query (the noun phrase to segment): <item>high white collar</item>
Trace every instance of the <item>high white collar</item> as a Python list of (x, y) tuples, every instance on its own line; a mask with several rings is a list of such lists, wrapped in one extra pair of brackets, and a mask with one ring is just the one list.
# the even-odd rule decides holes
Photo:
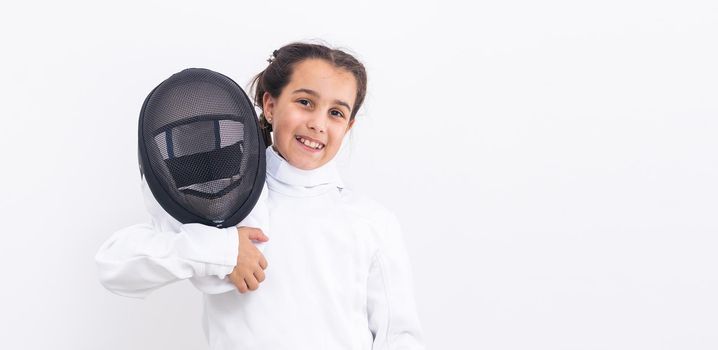
[(305, 170), (294, 167), (284, 159), (271, 146), (266, 149), (267, 175), (267, 183), (270, 188), (286, 194), (295, 195), (309, 195), (322, 193), (329, 189), (344, 188), (343, 182), (333, 160), (315, 169), (309, 170)]

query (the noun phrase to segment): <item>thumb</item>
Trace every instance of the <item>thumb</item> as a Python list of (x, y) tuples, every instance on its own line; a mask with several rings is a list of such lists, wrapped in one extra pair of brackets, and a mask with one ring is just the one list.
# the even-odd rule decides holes
[(258, 230), (253, 230), (249, 233), (248, 237), (250, 240), (257, 241), (265, 242), (269, 239), (261, 230), (257, 229)]

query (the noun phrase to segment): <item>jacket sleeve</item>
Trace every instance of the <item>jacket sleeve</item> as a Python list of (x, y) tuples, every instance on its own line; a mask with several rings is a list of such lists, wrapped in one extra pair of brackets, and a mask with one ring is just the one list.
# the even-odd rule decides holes
[(367, 311), (370, 330), (374, 338), (372, 350), (415, 350), (424, 349), (422, 331), (415, 305), (412, 276), (409, 258), (406, 251), (399, 223), (394, 215), (390, 215), (385, 224), (379, 229), (385, 232), (379, 239), (378, 249), (374, 253), (368, 277), (367, 294)]
[(224, 277), (232, 271), (235, 265), (238, 251), (238, 235), (235, 227), (221, 229), (200, 224), (185, 224), (180, 226), (178, 231), (164, 230), (153, 221), (153, 223), (138, 224), (117, 231), (101, 246), (95, 257), (99, 272), (99, 280), (105, 288), (117, 294), (130, 297), (144, 298), (152, 291), (170, 283), (195, 276), (209, 276)]
[[(268, 189), (265, 182), (262, 192), (258, 201), (248, 216), (240, 222), (237, 226), (241, 226), (259, 228), (268, 236), (269, 226), (268, 193)], [(189, 279), (197, 289), (206, 294), (219, 294), (234, 290), (236, 290), (236, 286), (226, 276), (210, 275), (205, 276), (195, 276)], [(262, 252), (266, 243), (255, 243), (256, 247)], [(231, 270), (226, 274), (230, 274)], [(236, 253), (235, 258), (236, 261)]]

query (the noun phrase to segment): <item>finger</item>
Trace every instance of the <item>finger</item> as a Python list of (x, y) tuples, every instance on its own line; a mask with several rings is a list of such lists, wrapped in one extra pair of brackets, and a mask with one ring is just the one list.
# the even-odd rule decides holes
[(260, 232), (250, 232), (248, 237), (249, 237), (250, 240), (255, 241), (264, 242), (268, 241), (269, 238), (267, 236)]
[(263, 254), (261, 256), (260, 254), (259, 264), (262, 269), (266, 269), (268, 265), (267, 261)]
[(236, 287), (236, 285), (234, 276), (235, 275), (230, 273), (227, 277), (231, 283), (235, 285)]
[(245, 279), (244, 279), (249, 290), (252, 291), (257, 290), (258, 286), (259, 288), (259, 283), (253, 275), (252, 275), (245, 277)]
[(253, 274), (257, 281), (261, 283), (262, 282), (265, 280), (265, 274), (263, 270), (261, 269), (257, 269)]
[(259, 230), (260, 236), (261, 234), (261, 238), (260, 240), (264, 242), (268, 241), (269, 239), (269, 237), (261, 230)]
[(269, 239), (260, 229), (255, 229), (249, 232), (249, 239), (251, 240), (265, 242)]
[(249, 288), (247, 288), (247, 284), (241, 276), (240, 278), (238, 274), (233, 273), (229, 275), (229, 279), (234, 285), (240, 293), (246, 293)]
[(235, 283), (235, 285), (240, 293), (245, 293), (248, 291), (248, 287), (244, 279), (238, 279)]
[(235, 268), (227, 277), (231, 283), (237, 285), (237, 281), (241, 279), (242, 278), (239, 278), (237, 267), (235, 267)]

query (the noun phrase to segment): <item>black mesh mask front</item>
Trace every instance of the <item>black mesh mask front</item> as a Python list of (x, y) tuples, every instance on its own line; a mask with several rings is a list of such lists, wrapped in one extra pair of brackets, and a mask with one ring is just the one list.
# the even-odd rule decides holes
[(253, 105), (243, 90), (231, 79), (219, 73), (205, 69), (190, 68), (175, 74), (156, 87), (147, 97), (140, 113), (139, 124), (139, 156), (140, 170), (155, 198), (168, 213), (182, 223), (199, 223), (219, 227), (235, 226), (248, 215), (259, 199), (266, 176), (265, 147)]

